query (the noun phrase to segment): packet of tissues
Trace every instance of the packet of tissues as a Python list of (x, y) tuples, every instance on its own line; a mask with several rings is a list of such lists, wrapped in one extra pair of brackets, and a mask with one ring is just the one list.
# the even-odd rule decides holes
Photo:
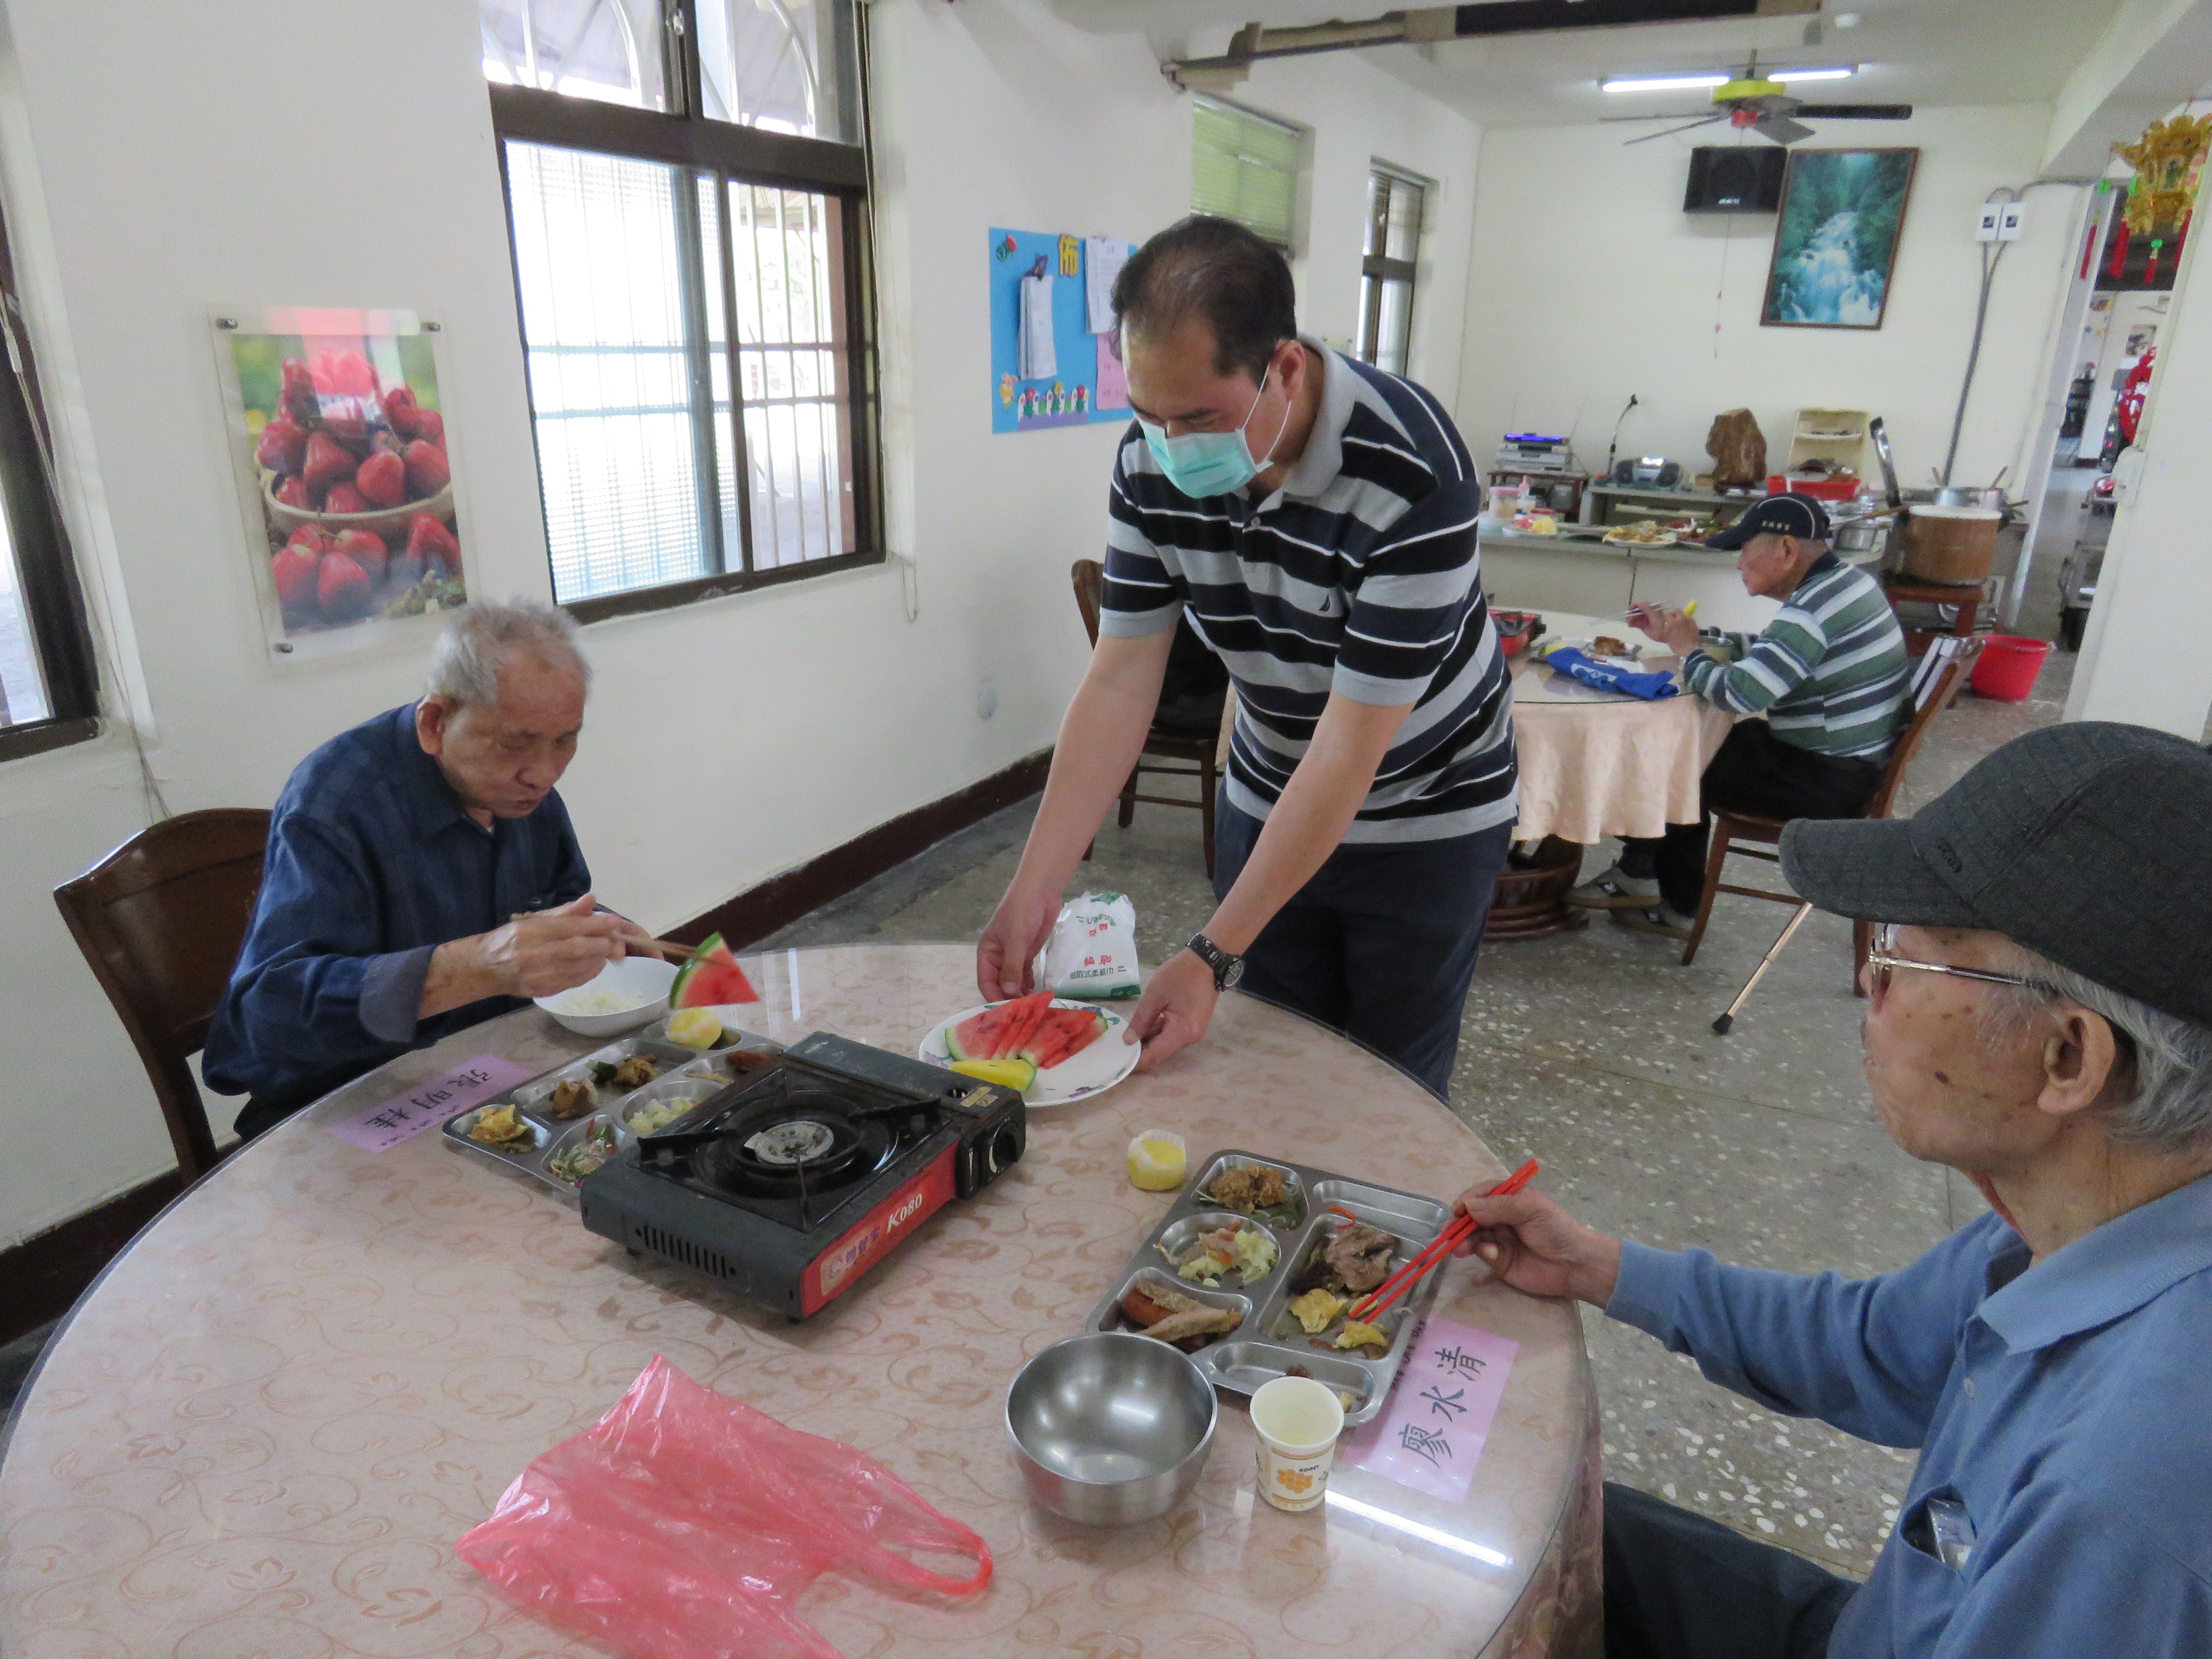
[(1034, 981), (1039, 989), (1049, 989), (1054, 996), (1097, 1000), (1131, 999), (1141, 994), (1136, 953), (1133, 903), (1126, 894), (1109, 891), (1085, 893), (1066, 902), (1034, 965)]

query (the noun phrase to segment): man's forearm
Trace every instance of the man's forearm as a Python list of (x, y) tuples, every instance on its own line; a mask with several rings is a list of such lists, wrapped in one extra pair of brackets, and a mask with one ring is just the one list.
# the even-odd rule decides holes
[(1203, 930), (1216, 945), (1234, 955), (1246, 952), (1269, 921), (1308, 882), (1340, 844), (1372, 787), (1377, 770), (1411, 707), (1384, 708), (1333, 698), (1316, 731), (1314, 739), (1271, 811), (1243, 870)]
[(482, 936), (472, 936), (441, 944), (433, 951), (422, 989), (418, 1014), (422, 1019), (501, 994), (505, 988), (501, 973), (483, 961), (480, 949)]

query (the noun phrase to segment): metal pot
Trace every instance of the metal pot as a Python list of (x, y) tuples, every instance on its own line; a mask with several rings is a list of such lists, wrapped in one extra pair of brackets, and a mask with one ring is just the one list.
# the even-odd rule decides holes
[[(1980, 498), (1988, 493), (1966, 488), (1945, 486), (1935, 490), (1933, 505), (1954, 507), (1986, 505)], [(2002, 492), (1998, 491), (2000, 500), (1996, 504), (2002, 507)]]
[(1882, 545), (1888, 532), (1888, 520), (1881, 519), (1863, 518), (1837, 523), (1833, 532), (1833, 546), (1838, 552), (1853, 552), (1871, 550)]

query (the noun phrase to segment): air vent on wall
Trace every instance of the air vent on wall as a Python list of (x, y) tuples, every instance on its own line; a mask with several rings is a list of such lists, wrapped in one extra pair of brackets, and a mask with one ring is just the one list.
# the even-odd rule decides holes
[(1683, 210), (1692, 213), (1772, 213), (1778, 210), (1788, 152), (1782, 147), (1698, 147), (1692, 151)]

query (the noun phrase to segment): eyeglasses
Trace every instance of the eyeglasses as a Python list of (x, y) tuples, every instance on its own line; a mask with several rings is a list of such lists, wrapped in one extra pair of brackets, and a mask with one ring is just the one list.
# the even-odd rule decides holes
[(1872, 988), (1876, 995), (1887, 994), (1894, 970), (1902, 969), (1940, 974), (1981, 982), (2029, 988), (2057, 995), (2056, 988), (2032, 977), (1915, 960), (1898, 954), (1895, 940), (1897, 924), (1882, 924), (1876, 927), (1866, 961), (1872, 972)]

